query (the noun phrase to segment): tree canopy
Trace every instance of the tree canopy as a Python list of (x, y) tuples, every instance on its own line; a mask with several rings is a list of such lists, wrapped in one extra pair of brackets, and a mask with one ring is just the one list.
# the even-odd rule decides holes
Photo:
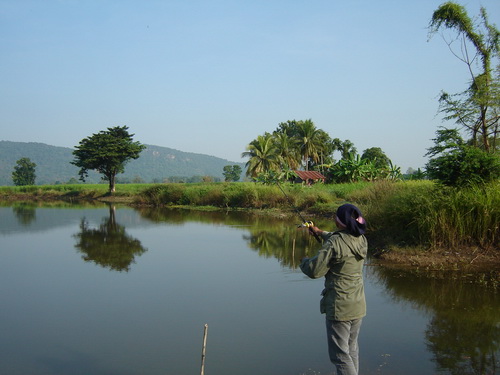
[[(393, 165), (382, 150), (375, 147), (365, 151), (364, 159), (358, 155), (353, 143), (348, 140), (332, 139), (327, 132), (316, 127), (311, 119), (303, 121), (291, 120), (280, 123), (275, 131), (271, 134), (267, 132), (263, 135), (259, 136), (247, 146), (247, 151), (242, 153), (242, 157), (248, 157), (247, 167), (247, 175), (257, 181), (273, 181), (277, 179), (285, 180), (290, 179), (295, 169), (315, 170), (319, 171), (325, 175), (329, 181), (343, 182), (350, 181), (383, 179), (398, 179), (401, 175), (399, 167)], [(337, 150), (342, 158), (335, 163), (334, 154)]]
[(261, 173), (278, 170), (280, 165), (280, 159), (273, 137), (267, 132), (264, 136), (260, 135), (247, 146), (247, 151), (242, 153), (242, 157), (250, 157), (246, 164), (247, 170), (247, 175), (255, 178)]
[(226, 182), (228, 182), (235, 181), (233, 182), (239, 181), (242, 171), (241, 167), (238, 165), (227, 165), (223, 167), (223, 174)]
[[(500, 57), (500, 31), (488, 21), (488, 16), (485, 8), (481, 8), (478, 22), (470, 18), (466, 10), (463, 6), (453, 2), (445, 2), (434, 11), (429, 26), (429, 36), (433, 35), (444, 28), (453, 30), (459, 34), (457, 39), (460, 43), (460, 53), (451, 47), (455, 40), (446, 42), (454, 55), (466, 64), (471, 79), (467, 89), (460, 93), (452, 94), (442, 91), (440, 98), (440, 111), (445, 115), (444, 120), (453, 120), (470, 134), (472, 145), (479, 146), (489, 152), (496, 152), (499, 133), (500, 91), (500, 70), (498, 65)], [(473, 51), (469, 51), (472, 45)]]
[(436, 131), (435, 145), (428, 149), (427, 155), (432, 157), (426, 165), (427, 174), (430, 178), (438, 180), (445, 185), (458, 187), (484, 183), (496, 180), (500, 177), (500, 156), (477, 147), (469, 145), (462, 139), (457, 129), (447, 129), (443, 128)]
[(12, 178), (13, 182), (16, 186), (33, 185), (35, 184), (36, 174), (35, 175), (36, 163), (31, 162), (30, 158), (23, 157), (17, 161), (12, 174)]
[(381, 169), (386, 168), (390, 165), (390, 160), (380, 147), (372, 147), (363, 151), (363, 154), (361, 155), (361, 159), (365, 160), (372, 161), (376, 167)]
[(109, 182), (109, 193), (115, 192), (115, 178), (118, 173), (123, 173), (125, 165), (130, 159), (137, 159), (142, 150), (146, 147), (138, 142), (133, 142), (133, 134), (129, 134), (127, 126), (117, 126), (100, 132), (82, 140), (73, 152), (75, 159), (70, 163), (80, 168), (79, 175), (83, 182), (88, 175), (88, 170), (95, 170), (99, 173), (103, 174), (103, 179)]

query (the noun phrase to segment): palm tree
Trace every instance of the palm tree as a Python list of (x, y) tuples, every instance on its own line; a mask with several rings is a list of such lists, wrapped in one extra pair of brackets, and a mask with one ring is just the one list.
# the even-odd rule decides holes
[(247, 170), (246, 175), (255, 178), (260, 174), (266, 172), (279, 170), (280, 162), (280, 158), (273, 138), (271, 134), (267, 133), (265, 135), (259, 136), (248, 145), (245, 152), (240, 155), (243, 157), (250, 157), (246, 164)]
[(339, 151), (341, 154), (341, 158), (345, 160), (346, 160), (351, 158), (351, 154), (357, 154), (357, 150), (354, 146), (354, 144), (349, 140), (342, 141), (338, 138), (336, 138), (332, 141), (334, 149)]
[(298, 151), (298, 143), (297, 139), (289, 136), (283, 132), (274, 132), (273, 136), (276, 148), (279, 155), (281, 159), (282, 164), (282, 168), (287, 169), (297, 169), (300, 163), (300, 155)]
[(310, 159), (315, 162), (319, 162), (319, 154), (322, 148), (321, 139), (321, 131), (317, 129), (312, 120), (306, 120), (298, 122), (298, 133), (297, 135), (299, 143), (300, 149), (300, 153), (305, 164), (306, 171), (308, 170), (309, 160)]

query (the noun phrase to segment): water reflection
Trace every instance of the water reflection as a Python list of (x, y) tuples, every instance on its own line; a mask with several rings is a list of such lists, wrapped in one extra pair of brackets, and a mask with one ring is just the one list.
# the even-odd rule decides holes
[(267, 227), (250, 228), (248, 235), (242, 237), (248, 242), (248, 246), (259, 254), (259, 256), (272, 257), (278, 259), (281, 265), (294, 269), (297, 268), (301, 259), (308, 254), (313, 254), (318, 247), (317, 243), (308, 234), (286, 225), (282, 225), (277, 227), (275, 225), (271, 230)]
[[(500, 301), (497, 294), (490, 289), (482, 287), (455, 273), (437, 275), (419, 274), (392, 270), (374, 266), (369, 268), (373, 276), (383, 284), (396, 303), (410, 304), (414, 309), (427, 312), (431, 316), (425, 334), (425, 343), (433, 358), (439, 372), (454, 374), (495, 374), (498, 367), (498, 354), (500, 350)], [(290, 220), (233, 213), (167, 212), (156, 210), (144, 210), (140, 213), (152, 221), (157, 220), (180, 224), (186, 221), (196, 221), (248, 227), (243, 237), (249, 248), (266, 258), (276, 258), (283, 267), (296, 268), (301, 258), (306, 255), (314, 255), (318, 248), (318, 244), (312, 237), (290, 224)], [(332, 223), (322, 222), (317, 225), (327, 228)]]
[[(273, 257), (279, 260), (282, 265), (292, 268), (297, 268), (299, 260), (306, 255), (312, 255), (318, 248), (318, 244), (307, 232), (300, 230), (288, 219), (255, 214), (230, 211), (226, 212), (222, 211), (205, 212), (176, 209), (138, 208), (137, 210), (143, 217), (155, 222), (166, 222), (170, 224), (182, 224), (186, 222), (195, 222), (208, 223), (212, 225), (219, 224), (231, 227), (246, 227), (248, 232), (242, 235), (247, 242), (249, 248), (256, 251), (260, 255), (268, 258)], [(323, 222), (324, 228), (333, 223)]]
[(109, 218), (105, 218), (102, 224), (97, 228), (90, 228), (87, 221), (83, 218), (80, 225), (80, 232), (74, 235), (77, 240), (75, 246), (77, 250), (83, 254), (82, 258), (87, 262), (93, 262), (103, 267), (118, 271), (129, 271), (132, 263), (135, 263), (135, 257), (142, 255), (146, 250), (138, 239), (134, 238), (127, 234), (124, 227), (116, 222), (116, 210), (114, 206), (109, 206)]
[(222, 224), (230, 226), (254, 226), (256, 219), (258, 222), (258, 215), (246, 214), (242, 214), (241, 212), (227, 211), (198, 211), (186, 209), (166, 209), (146, 207), (139, 207), (134, 209), (144, 218), (154, 222), (162, 222), (170, 224), (183, 224), (187, 222), (194, 222), (212, 224)]
[[(255, 317), (259, 323), (249, 329), (256, 332), (262, 329), (278, 341), (272, 351), (278, 353), (289, 342), (290, 350), (309, 332), (309, 327), (295, 337), (289, 328), (298, 314), (317, 317), (317, 310), (310, 307), (317, 302), (317, 285), (304, 279), (299, 271), (287, 272), (288, 268), (295, 269), (303, 255), (313, 255), (319, 247), (314, 238), (296, 227), (293, 219), (238, 212), (208, 212), (143, 208), (117, 210), (113, 207), (96, 209), (72, 206), (68, 209), (50, 208), (19, 205), (15, 208), (0, 206), (0, 238), (3, 242), (2, 296), (7, 299), (2, 318), (2, 333), (9, 327), (9, 336), (3, 337), (3, 353), (17, 337), (21, 347), (32, 338), (34, 316), (39, 320), (38, 327), (51, 327), (45, 319), (54, 318), (53, 328), (73, 313), (76, 345), (85, 342), (86, 332), (77, 332), (82, 316), (87, 316), (89, 326), (98, 326), (92, 337), (108, 331), (90, 314), (82, 314), (82, 310), (107, 312), (114, 319), (119, 316), (113, 335), (124, 335), (120, 342), (128, 342), (129, 319), (138, 315), (140, 305), (157, 326), (166, 324), (163, 317), (171, 315), (179, 326), (178, 337), (185, 337), (186, 327), (190, 327), (201, 310), (204, 323), (207, 313), (219, 326), (219, 335), (225, 326), (229, 327), (226, 340), (233, 343), (234, 329), (228, 316), (239, 316), (249, 311), (247, 302), (249, 294), (258, 300), (246, 319)], [(436, 274), (432, 279), (427, 273), (416, 274), (379, 267), (372, 260), (367, 268), (367, 286), (371, 293), (371, 311), (376, 311), (374, 303), (387, 304), (379, 321), (375, 314), (367, 316), (366, 338), (372, 345), (365, 345), (367, 374), (420, 373), (410, 367), (427, 366), (423, 373), (456, 374), (495, 374), (499, 372), (500, 334), (500, 293), (451, 273)], [(143, 256), (144, 267), (124, 276), (105, 271), (88, 274), (90, 267), (83, 267), (81, 261), (68, 263), (67, 268), (59, 266), (61, 262), (81, 255), (84, 260), (115, 271), (128, 271), (146, 250), (141, 241), (149, 247), (148, 259)], [(192, 226), (211, 239), (193, 238), (206, 247), (205, 251), (168, 252), (164, 248), (165, 232), (169, 233), (172, 248), (185, 248), (186, 236), (192, 235)], [(379, 344), (383, 332), (392, 331), (397, 324), (403, 328), (393, 333), (393, 346), (382, 353), (390, 353), (388, 367), (380, 368)], [(190, 279), (180, 285), (171, 281), (184, 279), (186, 272), (182, 264), (192, 264), (189, 255), (203, 260), (205, 266), (196, 273), (204, 283)], [(147, 326), (145, 318), (140, 332), (155, 332), (144, 340), (156, 343), (145, 351), (144, 357), (165, 343), (165, 336), (153, 341), (158, 329)], [(142, 283), (135, 294), (123, 283), (125, 278), (142, 277), (155, 283)], [(246, 266), (234, 273), (235, 280), (227, 281), (227, 270), (239, 261)], [(271, 326), (263, 326), (259, 316), (259, 308), (270, 314)], [(313, 290), (310, 303), (297, 304), (296, 299)], [(425, 352), (426, 358), (410, 358), (407, 353), (414, 353), (415, 347)], [(309, 357), (324, 349), (323, 340), (304, 357)], [(285, 270), (286, 277), (275, 271), (275, 258)], [(58, 282), (69, 279), (69, 274), (82, 278), (73, 284)], [(318, 226), (325, 229), (334, 227), (330, 221), (317, 221)], [(278, 302), (274, 289), (266, 287), (280, 282)], [(411, 311), (404, 314), (397, 312), (399, 306), (410, 306)], [(57, 256), (47, 255), (42, 249), (58, 249)], [(234, 347), (248, 344), (248, 350), (252, 349), (245, 331), (245, 342), (238, 342)], [(39, 336), (43, 344), (55, 328)], [(368, 336), (370, 319), (379, 322)], [(173, 353), (179, 348), (177, 341), (165, 351)], [(271, 261), (251, 263), (258, 255)], [(196, 331), (187, 341), (199, 343)], [(396, 356), (403, 361), (391, 372)], [(408, 348), (401, 348), (399, 339), (405, 337)], [(277, 369), (290, 362), (290, 356), (286, 356)], [(424, 313), (425, 317), (417, 320), (408, 316)], [(95, 278), (95, 285), (85, 284), (89, 277)], [(130, 335), (130, 342), (136, 342), (137, 331)], [(315, 373), (328, 373), (329, 370), (314, 368)], [(425, 330), (411, 328), (424, 322)], [(109, 288), (91, 288), (106, 282)], [(17, 327), (28, 327), (21, 336)], [(64, 311), (63, 317), (56, 316), (53, 311)], [(174, 299), (178, 300), (174, 307), (166, 302)], [(5, 323), (18, 318), (19, 325)], [(284, 324), (272, 332), (277, 321)], [(278, 337), (284, 332), (288, 335), (285, 341)], [(36, 283), (25, 283), (36, 275)], [(115, 305), (106, 303), (114, 295)], [(41, 250), (31, 251), (35, 242)], [(165, 357), (163, 352), (157, 359), (161, 363)], [(294, 285), (287, 285), (283, 280), (292, 280)], [(39, 299), (21, 297), (43, 295)], [(202, 300), (205, 305), (200, 309), (197, 302)], [(189, 222), (207, 224), (190, 226)], [(408, 366), (407, 371), (398, 371), (403, 366)], [(52, 308), (61, 301), (61, 308)], [(71, 250), (74, 245), (80, 255)], [(309, 339), (317, 339), (314, 332)]]
[(28, 204), (18, 204), (20, 205), (13, 206), (12, 209), (18, 221), (21, 225), (26, 226), (30, 225), (32, 222), (36, 221), (36, 207), (32, 205)]
[(500, 336), (500, 299), (498, 294), (487, 288), (478, 287), (465, 277), (452, 272), (442, 272), (433, 276), (398, 271), (377, 267), (371, 269), (379, 280), (383, 283), (395, 302), (410, 302), (412, 307), (429, 312), (432, 316), (425, 331), (426, 345), (433, 354), (433, 359), (440, 371), (446, 371), (452, 374), (496, 374), (499, 368)]

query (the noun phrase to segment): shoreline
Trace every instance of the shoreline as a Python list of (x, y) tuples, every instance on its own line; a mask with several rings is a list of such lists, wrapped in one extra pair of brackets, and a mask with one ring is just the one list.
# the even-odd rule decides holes
[[(117, 204), (133, 207), (154, 207), (179, 208), (188, 210), (211, 211), (237, 211), (248, 212), (259, 215), (273, 216), (281, 219), (296, 216), (295, 208), (288, 205), (261, 207), (242, 207), (235, 205), (216, 206), (212, 204), (201, 205), (191, 204), (156, 204), (141, 199), (141, 195), (147, 185), (137, 186), (130, 189), (124, 189), (111, 195), (107, 191), (105, 185), (97, 186), (74, 185), (68, 186), (41, 187), (37, 186), (17, 190), (6, 187), (3, 192), (0, 188), (0, 204), (7, 205), (28, 203), (37, 204), (55, 204), (59, 203), (76, 204), (80, 203)], [(500, 282), (500, 252), (495, 248), (488, 249), (477, 247), (459, 247), (459, 251), (447, 248), (429, 248), (424, 245), (406, 246), (379, 244), (378, 236), (373, 231), (373, 238), (368, 232), (367, 236), (371, 245), (371, 252), (376, 263), (385, 267), (422, 272), (451, 271), (480, 273), (497, 271), (497, 278)], [(331, 209), (324, 205), (300, 207), (300, 211), (304, 216), (312, 218), (332, 218)], [(312, 193), (307, 188), (306, 193)]]

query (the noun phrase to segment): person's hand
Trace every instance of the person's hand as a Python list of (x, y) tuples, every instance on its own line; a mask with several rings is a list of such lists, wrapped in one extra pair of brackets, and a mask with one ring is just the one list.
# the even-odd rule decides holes
[(313, 235), (320, 235), (323, 231), (318, 228), (319, 227), (313, 226), (311, 227), (309, 227), (310, 234)]

